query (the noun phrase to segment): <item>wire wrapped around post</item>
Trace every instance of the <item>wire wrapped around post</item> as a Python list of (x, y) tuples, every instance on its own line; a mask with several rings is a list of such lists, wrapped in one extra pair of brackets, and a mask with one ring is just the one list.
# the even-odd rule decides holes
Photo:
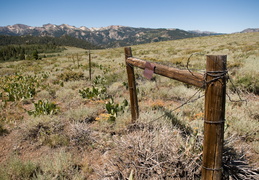
[(202, 175), (202, 180), (222, 180), (222, 157), (223, 151), (224, 131), (225, 113), (226, 91), (226, 87), (227, 73), (226, 66), (227, 56), (215, 56), (211, 55), (207, 56), (205, 80), (206, 84), (205, 91), (205, 105), (204, 128), (203, 156)]

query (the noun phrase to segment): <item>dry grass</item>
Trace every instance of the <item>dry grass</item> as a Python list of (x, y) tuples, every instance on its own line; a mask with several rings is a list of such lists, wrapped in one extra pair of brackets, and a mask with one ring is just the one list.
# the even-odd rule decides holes
[(186, 138), (182, 136), (182, 132), (178, 129), (171, 126), (170, 123), (162, 124), (152, 124), (140, 122), (127, 127), (126, 135), (114, 137), (115, 148), (110, 151), (106, 152), (109, 159), (104, 165), (99, 167), (98, 173), (101, 178), (109, 177), (111, 179), (127, 179), (132, 171), (134, 172), (134, 179), (178, 179), (182, 178), (195, 179), (199, 179), (200, 175), (201, 155), (201, 138), (192, 136)]
[[(197, 89), (170, 79), (154, 75), (152, 81), (146, 80), (143, 76), (143, 71), (135, 68), (140, 109), (140, 117), (134, 125), (130, 123), (130, 109), (126, 108), (117, 114), (115, 121), (110, 121), (105, 106), (113, 97), (115, 104), (120, 103), (125, 99), (129, 99), (125, 69), (123, 48), (91, 51), (92, 55), (92, 81), (89, 80), (87, 55), (85, 50), (74, 48), (69, 48), (58, 56), (36, 61), (5, 62), (0, 64), (0, 79), (18, 73), (25, 75), (36, 75), (39, 80), (40, 84), (36, 89), (36, 93), (33, 97), (9, 103), (4, 100), (6, 93), (0, 87), (0, 163), (1, 169), (7, 169), (6, 173), (0, 173), (0, 179), (10, 179), (14, 174), (13, 179), (84, 179), (127, 179), (132, 174), (135, 180), (142, 179), (199, 179), (201, 174), (201, 161), (203, 130), (204, 92), (197, 93), (190, 103), (178, 108), (196, 93)], [(258, 43), (258, 33), (248, 33), (196, 38), (133, 46), (133, 55), (139, 58), (185, 69), (188, 58), (194, 53), (190, 60), (189, 68), (194, 71), (205, 72), (205, 54), (228, 54), (229, 74), (233, 83), (228, 84), (228, 95), (232, 100), (246, 99), (247, 103), (241, 101), (233, 102), (228, 100), (226, 106), (225, 142), (224, 161), (224, 179), (258, 179), (259, 155), (258, 140), (259, 128), (258, 123), (259, 115), (257, 111), (259, 107), (258, 90), (258, 65), (259, 60)], [(41, 99), (56, 103), (60, 110), (56, 115), (47, 115), (34, 117), (28, 115), (27, 111), (34, 109), (33, 104)], [(92, 86), (99, 87), (104, 86), (107, 90), (107, 99), (84, 99), (78, 91)], [(80, 58), (74, 62), (71, 56), (78, 53)], [(28, 173), (24, 175), (20, 174), (21, 168)], [(15, 159), (9, 158), (16, 153)], [(20, 164), (20, 169), (16, 164)]]

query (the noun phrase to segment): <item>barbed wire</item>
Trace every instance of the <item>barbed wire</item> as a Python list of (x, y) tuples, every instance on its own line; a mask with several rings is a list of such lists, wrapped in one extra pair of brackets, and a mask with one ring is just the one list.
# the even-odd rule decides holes
[[(224, 77), (226, 78), (226, 82), (230, 82), (238, 96), (239, 100), (233, 100), (230, 95), (230, 94), (226, 92), (226, 96), (227, 96), (230, 102), (246, 102), (247, 104), (247, 100), (242, 99), (240, 94), (237, 88), (234, 84), (230, 76), (228, 71), (218, 71), (216, 72), (208, 72), (204, 73), (204, 80), (206, 84), (211, 84), (209, 83), (217, 81), (220, 79)], [(193, 98), (199, 93), (203, 90), (203, 88), (199, 88), (193, 95), (181, 104), (172, 110), (169, 111), (169, 113), (171, 113), (175, 111), (188, 104), (192, 103), (205, 96), (205, 95), (200, 96), (200, 95), (194, 99)], [(205, 54), (200, 52), (198, 53), (193, 53), (188, 57), (186, 65), (186, 69), (195, 77), (198, 78), (189, 67), (191, 61), (191, 57), (196, 54), (202, 55), (206, 55)], [(149, 123), (152, 123), (166, 116), (167, 113), (166, 113), (151, 121), (147, 122)], [(206, 76), (209, 76), (207, 75), (214, 77), (213, 79), (207, 82), (206, 81)], [(219, 66), (219, 68), (223, 69), (222, 65), (218, 63), (217, 62), (217, 66)], [(134, 68), (134, 66), (129, 63), (126, 63), (130, 66)], [(199, 71), (201, 71), (200, 69)], [(196, 70), (197, 72), (197, 69)]]
[[(172, 110), (169, 111), (169, 113), (171, 113), (175, 111), (188, 104), (192, 103), (205, 96), (206, 95), (198, 96), (197, 98), (193, 99), (197, 94), (203, 90), (204, 89), (199, 88), (201, 89), (199, 89), (188, 99), (183, 103)], [(153, 120), (148, 122), (148, 123), (152, 123), (162, 118), (167, 115), (166, 113)]]
[[(199, 53), (193, 53), (188, 57), (188, 59), (187, 59), (186, 67), (187, 69), (194, 77), (199, 78), (193, 74), (192, 70), (189, 68), (190, 61), (192, 56), (196, 54), (199, 54), (199, 55), (206, 55), (203, 53), (200, 52)], [(195, 69), (196, 71), (202, 71), (203, 70)], [(203, 71), (204, 71), (204, 70)]]
[[(233, 100), (229, 94), (230, 93), (226, 92), (226, 96), (227, 96), (230, 102), (246, 102), (247, 105), (247, 100), (241, 98), (241, 95), (239, 91), (235, 85), (234, 84), (232, 80), (231, 76), (230, 76), (228, 71), (224, 71), (226, 72), (212, 72), (215, 73), (222, 73), (220, 74), (213, 75), (211, 72), (206, 72), (204, 77), (204, 81), (206, 79), (206, 75), (214, 76), (214, 79), (210, 80), (212, 81), (206, 82), (208, 84), (222, 78), (222, 77), (226, 77), (227, 82), (230, 82), (235, 92), (237, 93), (239, 100)], [(197, 53), (193, 53), (188, 57), (186, 67), (189, 72), (195, 77), (196, 77), (193, 73), (191, 69), (190, 70), (189, 66), (191, 59), (191, 57), (196, 54), (202, 55), (206, 55), (206, 54), (199, 52)], [(223, 66), (221, 65), (222, 64), (216, 63), (219, 68), (222, 69), (223, 69)], [(225, 63), (224, 61), (223, 63)]]
[(234, 90), (238, 96), (239, 100), (234, 100), (230, 97), (229, 93), (226, 92), (226, 94), (230, 102), (245, 102), (247, 106), (247, 99), (243, 99), (242, 100), (241, 95), (239, 91), (235, 85), (234, 84), (231, 77), (228, 77), (229, 82), (230, 82), (234, 89)]

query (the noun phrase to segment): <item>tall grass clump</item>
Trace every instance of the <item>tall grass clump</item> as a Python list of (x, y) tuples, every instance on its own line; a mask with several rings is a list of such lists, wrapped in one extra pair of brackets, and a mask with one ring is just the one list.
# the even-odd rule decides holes
[(73, 81), (80, 80), (84, 78), (84, 73), (80, 71), (79, 72), (71, 71), (73, 70), (68, 70), (58, 75), (58, 79), (66, 82), (69, 81)]
[(103, 172), (103, 177), (112, 174), (112, 177), (120, 179), (126, 179), (133, 170), (135, 179), (175, 179), (179, 178), (200, 179), (200, 172), (199, 167), (201, 164), (201, 150), (191, 143), (191, 139), (183, 139), (178, 130), (174, 130), (163, 127), (158, 130), (154, 127), (150, 126), (143, 126), (140, 131), (136, 130), (116, 139), (115, 142), (116, 147), (110, 160), (105, 167), (108, 170)]
[(69, 145), (69, 137), (64, 132), (65, 125), (63, 121), (60, 119), (56, 117), (51, 117), (47, 115), (43, 115), (45, 116), (38, 116), (33, 118), (33, 121), (28, 122), (22, 126), (23, 132), (23, 139), (28, 141), (39, 147), (44, 146), (48, 146), (52, 148), (56, 148)]
[(233, 91), (240, 90), (244, 92), (255, 93), (253, 94), (259, 95), (259, 81), (258, 77), (259, 75), (259, 71), (257, 67), (259, 66), (259, 62), (257, 58), (256, 60), (256, 57), (252, 56), (250, 58), (246, 59), (246, 61), (242, 67), (237, 71), (235, 76), (234, 79), (234, 83), (230, 87)]
[(0, 120), (0, 136), (4, 135), (5, 134), (9, 132), (5, 129), (3, 125), (2, 120)]
[[(153, 121), (149, 119), (152, 112), (142, 114), (140, 118), (135, 124), (128, 125), (126, 133), (120, 136), (115, 136), (113, 140), (115, 144), (115, 148), (110, 151), (107, 156), (109, 156), (109, 161), (97, 169), (100, 178), (111, 177), (117, 179), (127, 179), (132, 174), (136, 180), (141, 179), (178, 179), (182, 178), (195, 179), (200, 179), (201, 152), (202, 148), (201, 138), (195, 134), (188, 136), (185, 133), (190, 130), (185, 126), (178, 127), (179, 125), (176, 121), (166, 117), (158, 119), (160, 121)], [(162, 112), (156, 112), (158, 113), (153, 112), (153, 118), (155, 119), (160, 116)]]
[(41, 159), (40, 163), (39, 161), (40, 170), (42, 170), (37, 172), (37, 179), (74, 179), (84, 179), (83, 175), (80, 172), (80, 167), (73, 160), (72, 154), (62, 149), (60, 150)]
[(13, 157), (9, 158), (6, 164), (0, 166), (0, 179), (5, 180), (13, 179), (26, 180), (35, 178), (38, 170), (39, 170), (39, 166), (35, 163), (31, 161), (23, 161), (20, 159), (19, 159), (17, 155), (13, 155)]

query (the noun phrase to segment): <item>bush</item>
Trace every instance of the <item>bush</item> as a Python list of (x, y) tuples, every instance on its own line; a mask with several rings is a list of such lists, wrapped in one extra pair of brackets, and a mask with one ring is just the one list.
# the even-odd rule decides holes
[(0, 179), (14, 179), (25, 180), (33, 178), (36, 174), (36, 173), (39, 168), (36, 164), (30, 161), (24, 161), (20, 160), (17, 156), (13, 156), (7, 163), (4, 167), (0, 167)]
[(50, 155), (46, 156), (36, 163), (29, 161), (23, 161), (19, 159), (16, 155), (8, 160), (8, 162), (4, 165), (0, 165), (0, 180), (18, 180), (41, 179), (85, 179), (80, 172), (80, 165), (75, 164), (73, 161), (72, 155), (62, 150), (59, 152), (55, 152), (51, 157)]
[(5, 101), (17, 101), (24, 98), (32, 98), (36, 93), (36, 87), (39, 87), (39, 81), (37, 77), (35, 76), (27, 76), (17, 75), (14, 75), (10, 76), (6, 76), (1, 78), (0, 81), (0, 91), (2, 88), (2, 92), (0, 92), (0, 98), (1, 98)]
[(105, 82), (106, 84), (106, 79), (105, 78), (100, 76), (99, 74), (98, 77), (97, 75), (93, 81), (93, 84), (96, 85), (100, 85), (104, 86)]
[(4, 128), (0, 120), (0, 136), (4, 135), (5, 134), (9, 132), (5, 129)]
[(37, 116), (44, 115), (52, 115), (57, 113), (59, 109), (56, 104), (52, 103), (50, 103), (47, 101), (43, 102), (45, 101), (40, 100), (36, 103), (34, 103), (35, 109), (35, 110), (28, 111), (28, 114), (31, 115)]
[(134, 124), (134, 128), (127, 134), (120, 137), (119, 136), (115, 138), (115, 149), (110, 154), (110, 160), (105, 164), (105, 168), (100, 170), (101, 177), (103, 178), (108, 176), (113, 179), (126, 179), (131, 174), (138, 179), (199, 179), (201, 174), (200, 172), (201, 158), (201, 139), (196, 137), (193, 139), (183, 139), (180, 134), (181, 132), (175, 129), (171, 129), (167, 127), (157, 127), (150, 125), (138, 124)]
[(93, 85), (91, 89), (89, 88), (84, 89), (80, 90), (79, 91), (79, 92), (82, 97), (82, 98), (93, 99), (106, 99), (107, 97), (108, 96), (106, 92), (107, 92), (107, 89), (104, 87), (99, 88), (94, 86)]
[(59, 76), (58, 74), (58, 79), (68, 82), (66, 81), (73, 81), (80, 80), (84, 78), (84, 76), (83, 72), (82, 72), (66, 71), (65, 72), (60, 74)]
[(37, 173), (37, 179), (53, 179), (51, 180), (58, 179), (62, 180), (69, 179), (85, 179), (81, 173), (80, 172), (80, 166), (74, 163), (73, 159), (72, 154), (68, 153), (63, 150), (58, 151), (60, 152), (56, 152), (51, 155), (53, 156), (49, 155), (43, 158), (42, 159), (39, 163), (41, 169), (42, 170)]
[(53, 118), (42, 117), (40, 118), (35, 118), (35, 121), (39, 120), (41, 121), (35, 122), (34, 123), (34, 124), (27, 126), (26, 130), (24, 131), (25, 133), (25, 139), (31, 141), (31, 143), (38, 145), (36, 146), (46, 145), (52, 147), (50, 148), (54, 148), (62, 146), (67, 146), (69, 143), (69, 137), (63, 132), (64, 128), (64, 124), (61, 122)]
[(107, 112), (110, 114), (109, 119), (109, 120), (114, 121), (115, 121), (116, 118), (119, 112), (124, 112), (125, 108), (128, 106), (128, 102), (125, 98), (124, 101), (120, 104), (114, 103), (113, 97), (111, 100), (107, 102), (105, 107), (106, 107)]

